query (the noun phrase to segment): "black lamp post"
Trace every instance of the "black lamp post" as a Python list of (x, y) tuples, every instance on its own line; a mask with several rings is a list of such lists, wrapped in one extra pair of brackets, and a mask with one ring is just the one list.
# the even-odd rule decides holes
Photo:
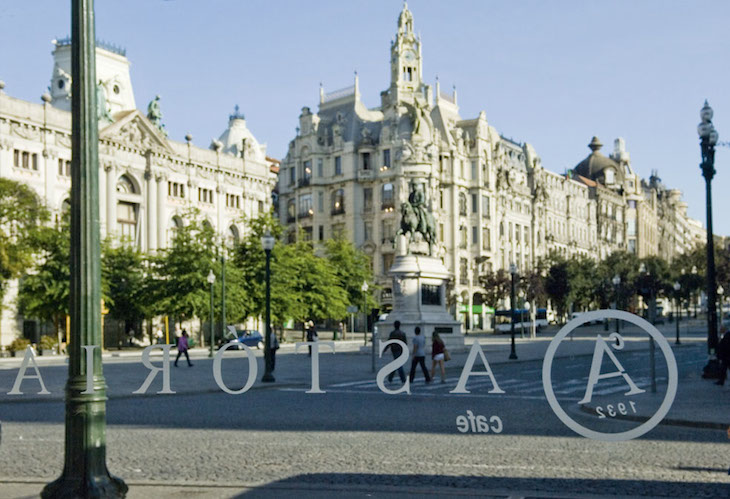
[(718, 310), (717, 314), (718, 318), (718, 332), (722, 325), (723, 315), (723, 304), (724, 300), (723, 297), (724, 293), (724, 289), (720, 284), (717, 289), (718, 301)]
[[(122, 480), (109, 474), (106, 463), (106, 384), (103, 373), (100, 347), (88, 352), (84, 346), (101, 346), (101, 269), (100, 258), (98, 128), (96, 93), (94, 5), (92, 0), (71, 0), (71, 75), (73, 80), (72, 95), (72, 138), (70, 258), (70, 336), (68, 378), (65, 389), (65, 432), (64, 465), (62, 475), (43, 489), (41, 496), (45, 498), (98, 497), (123, 498), (129, 488)], [(87, 377), (93, 378), (92, 390), (87, 390)], [(92, 364), (88, 365), (85, 353), (93, 355)], [(87, 366), (94, 372), (87, 372)]]
[[(612, 281), (615, 291), (615, 310), (618, 310), (619, 306), (619, 293), (621, 281), (621, 277), (617, 274), (613, 277)], [(616, 333), (619, 333), (619, 324), (620, 322), (618, 318), (614, 320), (615, 322)]]
[(516, 279), (518, 272), (517, 266), (513, 263), (511, 263), (509, 269), (511, 276), (511, 292), (510, 296), (511, 302), (510, 301), (511, 315), (511, 351), (509, 359), (514, 360), (518, 358), (516, 354), (515, 337), (515, 325), (514, 321), (515, 311), (515, 287)]
[(681, 285), (677, 280), (673, 286), (675, 293), (675, 305), (676, 315), (675, 319), (676, 325), (676, 337), (675, 344), (680, 346), (680, 328), (681, 310), (680, 295)]
[(213, 357), (214, 353), (214, 285), (216, 278), (211, 268), (207, 277), (207, 281), (210, 285), (210, 338), (209, 353), (209, 357)]
[(712, 216), (712, 206), (711, 183), (715, 173), (714, 164), (715, 146), (718, 140), (718, 134), (712, 123), (713, 111), (706, 100), (700, 112), (701, 122), (697, 128), (700, 139), (702, 160), (701, 169), (706, 182), (707, 243), (707, 272), (708, 336), (708, 354), (714, 355), (718, 340), (716, 302), (717, 298), (716, 293), (717, 289), (715, 267)]
[(225, 338), (226, 328), (226, 268), (225, 251), (225, 247), (222, 249), (223, 253), (221, 256), (221, 316), (222, 324), (221, 339)]
[(270, 304), (271, 300), (270, 293), (270, 263), (271, 253), (275, 244), (275, 238), (271, 235), (269, 229), (261, 238), (262, 248), (264, 249), (266, 257), (265, 270), (266, 295), (265, 315), (265, 350), (264, 354), (265, 360), (265, 372), (262, 378), (262, 382), (274, 382), (275, 379), (272, 373), (271, 342), (271, 323)]

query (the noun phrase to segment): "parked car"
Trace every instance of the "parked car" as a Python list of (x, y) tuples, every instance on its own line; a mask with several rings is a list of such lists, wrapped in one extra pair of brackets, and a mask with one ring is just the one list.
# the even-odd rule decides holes
[(264, 338), (257, 330), (237, 330), (232, 326), (228, 326), (228, 330), (224, 336), (220, 346), (229, 343), (235, 343), (236, 346), (230, 348), (242, 349), (242, 344), (250, 347), (255, 347), (259, 349), (263, 348), (264, 344)]

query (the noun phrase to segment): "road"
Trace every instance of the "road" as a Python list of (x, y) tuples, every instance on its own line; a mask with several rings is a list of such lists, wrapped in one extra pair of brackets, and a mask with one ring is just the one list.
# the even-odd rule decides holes
[[(302, 373), (300, 381), (256, 387), (238, 397), (205, 387), (197, 393), (179, 393), (175, 395), (119, 396), (108, 401), (108, 462), (110, 470), (132, 484), (182, 483), (215, 492), (210, 497), (233, 497), (230, 486), (239, 487), (241, 497), (335, 497), (339, 496), (414, 497), (427, 493), (442, 496), (492, 494), (496, 496), (527, 495), (532, 497), (645, 496), (668, 497), (726, 497), (730, 496), (728, 441), (724, 431), (660, 425), (639, 439), (615, 444), (578, 437), (554, 415), (543, 394), (541, 360), (493, 364), (494, 376), (505, 394), (489, 394), (492, 385), (488, 377), (473, 377), (468, 386), (471, 394), (451, 394), (461, 369), (448, 369), (446, 383), (425, 384), (419, 372), (410, 395), (386, 395), (376, 387), (367, 356), (351, 354), (323, 358), (322, 387), (326, 394), (309, 394), (308, 359), (290, 354), (279, 355), (278, 366), (299, 363)], [(0, 482), (37, 481), (52, 480), (62, 469), (63, 433), (63, 403), (59, 400), (40, 401), (33, 399), (0, 403), (3, 437), (0, 452)], [(607, 418), (600, 420), (579, 410), (577, 402), (584, 394), (591, 356), (557, 358), (553, 367), (554, 389), (561, 403), (576, 421), (601, 431), (616, 432), (635, 427), (637, 423)], [(649, 389), (650, 381), (646, 351), (618, 352), (618, 358), (639, 387)], [(469, 411), (476, 415), (499, 417), (501, 433), (460, 433), (455, 421)], [(179, 368), (173, 372), (176, 386), (194, 386), (212, 375), (212, 360), (196, 357), (194, 368)], [(697, 374), (705, 360), (702, 344), (676, 350), (680, 380)], [(135, 381), (128, 393), (139, 387), (146, 371), (136, 363), (118, 359), (106, 366), (108, 376)], [(615, 378), (603, 381), (595, 388), (600, 395), (622, 397), (627, 386)], [(657, 366), (659, 391), (666, 388), (666, 366), (660, 361)], [(62, 378), (62, 366), (40, 368), (45, 377)], [(242, 360), (243, 368), (223, 374), (229, 381), (247, 371)]]

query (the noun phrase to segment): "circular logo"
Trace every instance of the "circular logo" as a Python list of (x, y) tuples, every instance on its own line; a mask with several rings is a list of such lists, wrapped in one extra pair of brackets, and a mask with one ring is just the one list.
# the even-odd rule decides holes
[[(652, 429), (666, 416), (675, 398), (678, 384), (678, 372), (675, 358), (669, 344), (663, 335), (652, 324), (638, 316), (621, 310), (599, 310), (584, 313), (567, 323), (556, 335), (552, 340), (546, 352), (543, 364), (543, 385), (546, 397), (556, 416), (568, 427), (577, 433), (585, 437), (597, 440), (612, 442), (623, 441), (639, 437)], [(576, 328), (586, 323), (611, 318), (628, 322), (637, 326), (649, 334), (659, 346), (666, 360), (668, 375), (668, 385), (666, 394), (663, 401), (655, 414), (649, 419), (639, 426), (627, 431), (615, 433), (603, 433), (582, 426), (568, 415), (559, 403), (553, 390), (551, 372), (554, 356), (561, 341)]]

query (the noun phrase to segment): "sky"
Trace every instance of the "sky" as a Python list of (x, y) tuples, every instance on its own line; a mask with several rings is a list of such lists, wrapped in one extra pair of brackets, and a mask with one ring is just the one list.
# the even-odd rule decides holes
[[(433, 85), (437, 76), (444, 91), (456, 85), (461, 116), (468, 120), (484, 109), (489, 124), (506, 137), (532, 144), (547, 169), (562, 173), (586, 157), (591, 136), (599, 136), (607, 155), (616, 137), (624, 137), (635, 171), (646, 178), (656, 169), (666, 186), (682, 189), (691, 216), (705, 222), (705, 196), (696, 128), (705, 98), (715, 110), (714, 124), (722, 140), (730, 140), (730, 68), (724, 55), (730, 52), (730, 1), (617, 0), (482, 1), (411, 0), (408, 5), (422, 39), (424, 81)], [(225, 130), (229, 114), (238, 103), (258, 141), (268, 144), (268, 155), (282, 159), (295, 132), (302, 106), (317, 110), (320, 82), (327, 92), (352, 85), (357, 70), (363, 103), (369, 107), (380, 106), (379, 94), (389, 86), (389, 48), (403, 3), (398, 0), (207, 0), (96, 0), (96, 37), (126, 47), (138, 109), (143, 109), (156, 94), (160, 94), (164, 123), (172, 139), (182, 141), (189, 132), (196, 144), (206, 147)], [(49, 84), (52, 69), (51, 40), (70, 34), (70, 2), (55, 0), (0, 0), (0, 75), (8, 95), (37, 102)], [(713, 185), (715, 233), (730, 236), (730, 147), (718, 147)]]

